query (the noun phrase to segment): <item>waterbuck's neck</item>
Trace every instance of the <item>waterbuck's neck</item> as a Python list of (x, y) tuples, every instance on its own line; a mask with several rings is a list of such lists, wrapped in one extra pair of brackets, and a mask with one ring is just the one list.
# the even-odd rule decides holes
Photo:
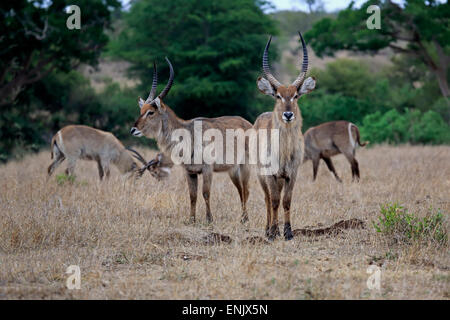
[(172, 141), (172, 132), (177, 129), (185, 129), (189, 130), (188, 125), (186, 121), (178, 117), (172, 109), (166, 106), (166, 110), (162, 117), (161, 126), (159, 132), (156, 137), (157, 144), (159, 149), (165, 154), (169, 154), (170, 155), (173, 148), (177, 143), (177, 141)]
[(292, 124), (287, 125), (281, 121), (274, 111), (272, 114), (272, 129), (279, 129), (280, 155), (280, 161), (282, 165), (294, 161), (302, 161), (298, 158), (302, 156), (304, 147), (302, 131), (302, 118), (300, 112), (298, 113), (297, 117)]

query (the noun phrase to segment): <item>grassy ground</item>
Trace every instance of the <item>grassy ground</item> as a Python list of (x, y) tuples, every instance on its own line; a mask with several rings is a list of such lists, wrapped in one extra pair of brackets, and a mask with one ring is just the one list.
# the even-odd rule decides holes
[[(427, 299), (450, 298), (450, 259), (448, 247), (440, 248), (433, 245), (393, 245), (373, 229), (371, 222), (378, 217), (380, 204), (397, 201), (420, 216), (425, 215), (429, 207), (438, 208), (444, 213), (448, 231), (450, 206), (450, 147), (377, 146), (356, 151), (363, 177), (359, 184), (350, 182), (350, 167), (341, 155), (334, 160), (338, 173), (345, 179), (343, 184), (337, 183), (322, 162), (317, 181), (313, 184), (311, 163), (305, 164), (299, 174), (292, 204), (293, 229), (308, 226), (327, 226), (344, 219), (358, 218), (366, 222), (366, 228), (347, 230), (339, 234), (315, 237), (297, 236), (289, 242), (279, 239), (272, 243), (249, 244), (242, 241), (249, 236), (264, 236), (265, 210), (262, 192), (253, 173), (249, 203), (249, 225), (243, 226), (239, 223), (240, 207), (237, 192), (226, 174), (214, 175), (212, 194), (213, 226), (206, 226), (203, 198), (199, 197), (196, 226), (186, 225), (189, 209), (187, 187), (180, 167), (176, 168), (168, 180), (159, 183), (147, 174), (135, 184), (127, 182), (114, 169), (108, 182), (99, 183), (95, 162), (79, 162), (76, 182), (57, 182), (56, 175), (46, 183), (46, 169), (50, 162), (49, 152), (43, 152), (0, 167), (0, 298), (139, 299), (198, 299), (346, 299), (350, 298)], [(81, 290), (66, 289), (66, 267), (77, 264), (81, 269)], [(366, 283), (368, 278), (367, 267), (373, 263), (381, 266), (381, 290), (368, 290)], [(232, 243), (210, 244), (204, 239), (212, 231), (231, 237)], [(149, 159), (155, 152), (147, 151), (145, 155)], [(57, 173), (62, 173), (64, 163)]]

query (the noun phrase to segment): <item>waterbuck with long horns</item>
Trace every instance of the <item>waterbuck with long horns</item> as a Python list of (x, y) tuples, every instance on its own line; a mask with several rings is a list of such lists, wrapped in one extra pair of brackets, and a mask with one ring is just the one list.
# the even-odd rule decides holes
[[(53, 137), (51, 141), (51, 159), (55, 159), (48, 168), (48, 177), (50, 177), (56, 168), (67, 158), (68, 164), (65, 174), (69, 175), (73, 175), (77, 160), (93, 160), (97, 162), (100, 180), (105, 176), (108, 178), (110, 174), (110, 164), (113, 163), (119, 170), (123, 174), (137, 172), (138, 168), (132, 156), (118, 139), (111, 133), (83, 125), (68, 125), (57, 132)], [(139, 157), (141, 162), (146, 166), (147, 162), (135, 149), (127, 148)], [(154, 167), (149, 165), (148, 169), (151, 173)]]
[[(170, 70), (168, 83), (161, 93), (155, 98), (157, 79), (156, 63), (154, 64), (152, 88), (148, 97), (145, 101), (139, 97), (140, 115), (131, 131), (134, 136), (144, 136), (155, 139), (159, 148), (165, 156), (172, 157), (173, 154), (178, 154), (176, 147), (180, 142), (173, 140), (173, 135), (177, 132), (186, 132), (183, 142), (190, 145), (190, 154), (183, 154), (183, 159), (187, 160), (180, 163), (184, 168), (190, 196), (190, 221), (195, 222), (198, 180), (198, 174), (203, 176), (202, 194), (206, 205), (206, 218), (209, 223), (213, 221), (210, 205), (210, 194), (213, 172), (227, 172), (239, 193), (242, 210), (242, 222), (246, 222), (248, 218), (246, 204), (249, 194), (248, 185), (250, 174), (248, 163), (235, 161), (231, 164), (227, 161), (217, 158), (207, 162), (203, 157), (202, 151), (207, 146), (204, 142), (197, 144), (195, 138), (198, 134), (198, 127), (202, 138), (211, 129), (216, 132), (214, 144), (220, 135), (223, 139), (222, 147), (235, 142), (235, 136), (231, 137), (226, 134), (226, 130), (244, 130), (251, 129), (252, 125), (246, 120), (237, 116), (226, 116), (215, 118), (197, 118), (190, 120), (185, 120), (178, 118), (172, 109), (163, 102), (173, 83), (174, 75), (173, 66), (166, 57)], [(196, 158), (199, 153), (202, 159)]]
[(313, 181), (315, 181), (317, 175), (320, 159), (323, 159), (329, 169), (334, 175), (338, 182), (343, 182), (337, 174), (331, 159), (332, 156), (342, 153), (350, 163), (352, 171), (352, 179), (359, 181), (360, 177), (359, 166), (355, 156), (356, 143), (363, 147), (369, 142), (361, 143), (359, 130), (357, 126), (350, 122), (346, 121), (331, 121), (311, 128), (306, 131), (304, 135), (305, 141), (305, 157), (303, 161), (312, 160), (313, 166)]
[(296, 180), (298, 169), (304, 155), (304, 142), (302, 132), (302, 117), (298, 104), (298, 100), (301, 96), (310, 92), (315, 88), (316, 81), (311, 76), (305, 79), (308, 66), (308, 55), (306, 45), (300, 31), (299, 33), (303, 48), (303, 60), (301, 72), (295, 81), (289, 86), (284, 86), (272, 75), (268, 61), (268, 51), (272, 37), (268, 41), (264, 50), (263, 59), (263, 70), (264, 76), (257, 79), (258, 89), (264, 94), (271, 96), (276, 99), (273, 112), (267, 112), (260, 115), (254, 125), (254, 129), (279, 130), (279, 171), (272, 175), (266, 175), (258, 174), (258, 178), (264, 192), (267, 213), (266, 234), (271, 241), (279, 234), (278, 223), (278, 210), (280, 203), (282, 189), (284, 188), (283, 204), (284, 212), (284, 236), (287, 241), (293, 238), (290, 220), (290, 210), (292, 193)]

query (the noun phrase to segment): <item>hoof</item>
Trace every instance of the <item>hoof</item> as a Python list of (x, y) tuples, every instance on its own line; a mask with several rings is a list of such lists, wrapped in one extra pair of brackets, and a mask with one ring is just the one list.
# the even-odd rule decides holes
[(266, 235), (268, 238), (268, 240), (272, 241), (278, 236), (280, 236), (280, 232), (279, 229), (277, 225), (273, 225), (268, 231), (266, 229)]
[(243, 225), (244, 224), (248, 222), (249, 221), (248, 216), (243, 216), (240, 221)]
[(290, 223), (286, 223), (284, 227), (284, 236), (286, 241), (293, 239), (293, 234), (292, 232)]
[(206, 218), (206, 223), (208, 224), (212, 224), (213, 220), (212, 215), (207, 215)]

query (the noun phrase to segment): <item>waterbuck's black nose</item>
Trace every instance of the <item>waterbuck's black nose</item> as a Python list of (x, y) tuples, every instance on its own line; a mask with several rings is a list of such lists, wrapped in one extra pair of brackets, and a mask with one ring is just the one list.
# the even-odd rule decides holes
[(289, 111), (290, 112), (283, 112), (283, 119), (284, 117), (286, 121), (291, 121), (293, 119), (294, 115), (294, 113)]
[(132, 127), (130, 131), (131, 134), (133, 135), (135, 133), (136, 129), (135, 127)]

